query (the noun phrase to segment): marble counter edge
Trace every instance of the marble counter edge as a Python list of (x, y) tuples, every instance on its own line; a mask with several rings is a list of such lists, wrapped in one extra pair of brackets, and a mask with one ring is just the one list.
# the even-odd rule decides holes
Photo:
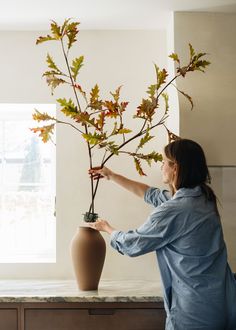
[(163, 298), (158, 296), (138, 297), (129, 297), (125, 296), (113, 297), (55, 297), (49, 296), (51, 297), (41, 297), (37, 296), (33, 297), (27, 297), (23, 296), (21, 297), (9, 297), (5, 296), (7, 297), (0, 297), (0, 303), (39, 303), (43, 302), (54, 303), (80, 303), (84, 302), (91, 303), (102, 303), (100, 302), (107, 303), (126, 303), (133, 302), (137, 303), (152, 302), (163, 302)]
[(150, 302), (163, 302), (162, 294), (160, 284), (146, 281), (101, 281), (101, 282), (97, 291), (82, 291), (78, 290), (75, 281), (66, 280), (62, 281), (54, 280), (56, 281), (24, 280), (26, 281), (18, 280), (0, 280), (0, 303), (41, 303), (45, 302), (52, 303), (108, 303), (117, 302), (122, 303), (133, 302), (137, 303)]

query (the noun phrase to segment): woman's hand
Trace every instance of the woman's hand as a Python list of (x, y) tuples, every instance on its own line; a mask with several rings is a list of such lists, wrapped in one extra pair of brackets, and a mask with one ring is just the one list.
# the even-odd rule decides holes
[(91, 169), (90, 168), (89, 173), (94, 180), (96, 180), (102, 178), (106, 178), (104, 179), (110, 180), (113, 173), (111, 170), (105, 167), (101, 168), (102, 167), (95, 167)]
[(96, 222), (91, 222), (87, 223), (87, 226), (91, 228), (99, 231), (103, 231), (109, 233), (107, 234), (111, 234), (115, 229), (112, 227), (110, 225), (107, 221), (99, 218), (99, 219), (96, 220)]

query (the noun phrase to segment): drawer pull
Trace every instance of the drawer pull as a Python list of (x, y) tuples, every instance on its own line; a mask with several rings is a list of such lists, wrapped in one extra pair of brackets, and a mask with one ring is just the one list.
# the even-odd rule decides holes
[(114, 315), (115, 313), (115, 309), (109, 309), (111, 308), (107, 309), (100, 308), (98, 309), (89, 309), (88, 311), (89, 315)]

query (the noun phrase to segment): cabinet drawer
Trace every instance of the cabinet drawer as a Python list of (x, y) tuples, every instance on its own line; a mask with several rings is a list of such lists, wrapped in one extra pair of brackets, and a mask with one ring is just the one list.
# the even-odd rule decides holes
[(165, 328), (165, 313), (163, 309), (117, 309), (107, 308), (85, 309), (30, 309), (25, 309), (25, 326), (24, 330), (100, 330), (161, 330)]
[(0, 309), (0, 330), (16, 330), (18, 329), (17, 324), (18, 321), (17, 312), (18, 314), (17, 309)]

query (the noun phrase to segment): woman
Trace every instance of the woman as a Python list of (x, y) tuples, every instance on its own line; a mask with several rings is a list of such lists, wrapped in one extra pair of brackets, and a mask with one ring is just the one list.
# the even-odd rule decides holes
[(163, 182), (169, 185), (170, 191), (150, 187), (144, 184), (130, 180), (113, 172), (105, 167), (99, 170), (91, 170), (90, 174), (96, 179), (100, 176), (113, 181), (137, 195), (155, 207), (146, 222), (137, 229), (126, 232), (115, 230), (107, 221), (100, 219), (95, 223), (89, 225), (90, 227), (100, 231), (104, 231), (111, 235), (111, 244), (118, 252), (131, 256), (138, 256), (152, 251), (156, 251), (164, 289), (164, 302), (167, 315), (166, 330), (236, 330), (236, 282), (227, 262), (227, 253), (217, 206), (216, 196), (211, 188), (207, 184), (209, 180), (209, 174), (204, 153), (201, 147), (196, 142), (185, 139), (181, 139), (168, 144), (164, 150), (164, 159), (162, 167)]

